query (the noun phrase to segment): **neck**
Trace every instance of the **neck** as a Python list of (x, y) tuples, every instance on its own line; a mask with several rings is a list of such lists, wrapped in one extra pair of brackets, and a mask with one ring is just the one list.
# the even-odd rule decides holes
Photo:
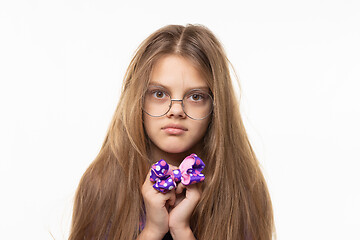
[(196, 154), (200, 153), (201, 147), (199, 143), (190, 149), (184, 152), (178, 153), (172, 153), (166, 152), (157, 147), (156, 145), (151, 142), (150, 145), (150, 157), (153, 163), (154, 163), (162, 159), (163, 159), (169, 164), (178, 167), (183, 160), (185, 158), (191, 154), (196, 152)]

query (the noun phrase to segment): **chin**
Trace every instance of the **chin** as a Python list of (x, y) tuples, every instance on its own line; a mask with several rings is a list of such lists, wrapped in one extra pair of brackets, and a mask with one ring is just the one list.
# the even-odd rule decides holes
[(176, 143), (172, 144), (165, 144), (159, 148), (161, 149), (161, 150), (168, 153), (173, 153), (175, 154), (182, 153), (186, 152), (190, 150), (190, 146), (186, 146), (178, 144), (174, 144)]
[(168, 153), (172, 153), (175, 154), (182, 153), (188, 151), (188, 149), (184, 149), (176, 147), (177, 148), (165, 148), (162, 150)]

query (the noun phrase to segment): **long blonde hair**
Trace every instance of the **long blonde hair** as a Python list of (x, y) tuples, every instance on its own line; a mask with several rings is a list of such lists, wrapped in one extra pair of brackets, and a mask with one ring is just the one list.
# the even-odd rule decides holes
[(202, 141), (204, 151), (200, 155), (206, 165), (205, 171), (206, 179), (203, 185), (202, 197), (192, 216), (191, 227), (197, 239), (255, 239), (270, 240), (274, 232), (272, 205), (266, 184), (258, 162), (248, 139), (240, 114), (229, 71), (229, 62), (220, 43), (210, 30), (200, 25), (169, 25), (158, 30), (144, 40), (137, 50), (127, 70), (124, 80), (121, 96), (100, 152), (84, 174), (79, 184), (75, 198), (71, 231), (69, 239), (105, 239), (135, 239), (140, 232), (139, 226), (140, 218), (145, 215), (142, 197), (140, 190), (151, 164), (148, 154), (149, 141), (144, 130), (141, 107), (144, 93), (148, 85), (150, 73), (157, 60), (167, 54), (175, 54), (189, 59), (206, 78), (214, 99), (214, 108), (208, 130)]

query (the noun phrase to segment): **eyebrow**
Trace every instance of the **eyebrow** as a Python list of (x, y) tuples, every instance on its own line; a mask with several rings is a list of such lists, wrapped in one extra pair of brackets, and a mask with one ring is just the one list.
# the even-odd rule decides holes
[[(187, 92), (191, 90), (197, 89), (206, 91), (210, 91), (210, 88), (207, 86), (200, 86), (196, 87), (197, 86), (185, 89), (185, 92)], [(160, 87), (165, 89), (168, 90), (169, 88), (164, 85), (157, 82), (150, 82), (148, 86), (151, 87)]]

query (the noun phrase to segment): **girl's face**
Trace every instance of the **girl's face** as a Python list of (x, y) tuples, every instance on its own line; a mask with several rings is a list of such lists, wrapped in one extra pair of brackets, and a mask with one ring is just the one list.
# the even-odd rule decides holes
[[(200, 120), (195, 120), (188, 117), (184, 112), (180, 101), (173, 101), (170, 110), (164, 115), (160, 117), (154, 117), (144, 113), (144, 124), (145, 130), (152, 143), (151, 150), (169, 154), (183, 153), (189, 151), (196, 151), (197, 145), (204, 136), (210, 121), (210, 116)], [(206, 92), (210, 91), (206, 82), (200, 73), (192, 64), (189, 60), (175, 55), (168, 55), (159, 59), (155, 65), (151, 74), (149, 88), (146, 94), (157, 101), (161, 101), (167, 94), (171, 96), (171, 99), (183, 99), (184, 95), (194, 89), (200, 89)], [(197, 95), (191, 95), (190, 99), (198, 101), (202, 98)], [(149, 104), (146, 96), (144, 105)], [(197, 115), (197, 112), (192, 113)], [(166, 106), (164, 112), (166, 112)]]

